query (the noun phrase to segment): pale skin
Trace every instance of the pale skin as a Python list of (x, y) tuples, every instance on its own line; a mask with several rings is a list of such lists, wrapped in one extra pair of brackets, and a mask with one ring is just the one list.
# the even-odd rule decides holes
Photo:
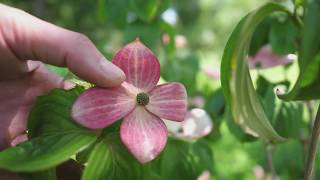
[(30, 110), (37, 96), (47, 94), (52, 88), (62, 88), (67, 89), (72, 87), (71, 83), (58, 76), (51, 72), (46, 68), (45, 64), (50, 64), (62, 67), (67, 67), (72, 72), (81, 78), (102, 87), (109, 87), (118, 86), (125, 78), (124, 73), (117, 67), (108, 61), (103, 56), (86, 36), (54, 25), (39, 19), (23, 11), (0, 4), (0, 115), (0, 150), (9, 147), (14, 139), (21, 135), (25, 134), (27, 118)]

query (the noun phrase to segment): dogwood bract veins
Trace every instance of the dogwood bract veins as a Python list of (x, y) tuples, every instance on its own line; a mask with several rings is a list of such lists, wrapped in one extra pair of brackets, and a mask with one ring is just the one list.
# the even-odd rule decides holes
[(118, 120), (124, 118), (120, 128), (120, 136), (123, 143), (139, 162), (144, 163), (151, 161), (163, 150), (166, 144), (168, 132), (164, 122), (159, 118), (175, 121), (183, 121), (185, 117), (187, 109), (187, 94), (184, 86), (179, 83), (169, 83), (157, 85), (160, 77), (160, 64), (154, 54), (137, 39), (124, 47), (114, 56), (112, 62), (123, 70), (126, 76), (126, 80), (119, 87), (111, 88), (106, 88), (94, 87), (87, 90), (80, 95), (72, 107), (72, 117), (76, 122), (85, 127), (92, 129), (100, 129), (108, 126)]

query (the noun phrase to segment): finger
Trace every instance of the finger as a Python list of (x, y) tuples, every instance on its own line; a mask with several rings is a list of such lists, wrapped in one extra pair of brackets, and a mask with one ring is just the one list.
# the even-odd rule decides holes
[(80, 77), (92, 83), (102, 86), (107, 87), (119, 85), (125, 78), (124, 74), (118, 67), (107, 61), (104, 57), (87, 37), (81, 34), (67, 30), (41, 20), (22, 11), (2, 5), (0, 5), (0, 22), (1, 24), (0, 29), (4, 35), (5, 41), (9, 46), (13, 52), (15, 56), (21, 60), (29, 60), (27, 59), (39, 60), (46, 63), (58, 66), (66, 66), (74, 73)]
[(48, 94), (49, 91), (55, 88), (59, 88), (68, 89), (72, 88), (74, 84), (65, 80), (61, 77), (55, 74), (47, 69), (44, 64), (38, 61), (28, 61), (27, 64), (28, 68), (33, 70), (28, 75), (22, 78), (14, 80), (4, 81), (0, 82), (0, 86), (1, 85), (7, 88), (1, 88), (0, 95), (0, 99), (2, 100), (2, 104), (0, 104), (1, 119), (0, 128), (0, 150), (6, 147), (15, 145), (27, 139), (22, 136), (26, 133), (27, 125), (27, 120), (31, 109), (36, 99), (36, 97)]

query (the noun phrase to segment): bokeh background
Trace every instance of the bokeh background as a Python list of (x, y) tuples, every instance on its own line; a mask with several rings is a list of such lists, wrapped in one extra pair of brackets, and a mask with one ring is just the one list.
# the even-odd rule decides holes
[[(87, 35), (104, 55), (110, 60), (117, 50), (122, 46), (138, 37), (158, 56), (161, 64), (161, 76), (163, 81), (180, 81), (186, 86), (189, 97), (189, 106), (204, 108), (211, 116), (214, 126), (213, 131), (206, 137), (201, 140), (209, 145), (212, 156), (207, 157), (212, 163), (212, 170), (209, 169), (212, 179), (269, 179), (273, 178), (288, 179), (300, 179), (303, 171), (305, 144), (302, 131), (302, 139), (290, 140), (275, 146), (245, 135), (233, 122), (226, 109), (219, 78), (220, 74), (219, 67), (225, 44), (232, 30), (241, 18), (249, 12), (263, 4), (266, 0), (146, 0), (47, 0), (0, 0), (0, 2), (22, 9), (40, 18), (55, 24)], [(268, 70), (260, 72), (270, 79), (278, 79), (283, 70), (282, 67), (272, 71)], [(50, 69), (62, 76), (68, 78), (73, 76), (67, 69), (49, 66)]]

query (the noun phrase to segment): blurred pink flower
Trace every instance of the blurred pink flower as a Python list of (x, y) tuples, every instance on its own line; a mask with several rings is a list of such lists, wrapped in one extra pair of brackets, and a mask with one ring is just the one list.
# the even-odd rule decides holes
[[(178, 48), (183, 48), (187, 46), (188, 42), (185, 36), (183, 35), (175, 35), (174, 40), (175, 44), (175, 48), (180, 49)], [(168, 45), (169, 44), (171, 40), (169, 35), (167, 34), (163, 34), (162, 37), (162, 41), (164, 45)]]
[(175, 38), (175, 47), (178, 48), (182, 48), (186, 47), (187, 43), (187, 40), (185, 36), (181, 35), (176, 35)]
[(258, 51), (254, 57), (248, 57), (248, 62), (250, 70), (251, 69), (261, 68), (262, 69), (269, 68), (280, 65), (284, 65), (290, 63), (294, 60), (296, 59), (296, 55), (292, 54), (290, 54), (282, 56), (276, 55), (276, 54), (272, 52), (272, 49), (270, 45), (265, 45)]
[(187, 96), (186, 91), (183, 85), (179, 83), (168, 83), (157, 86), (160, 76), (160, 66), (158, 60), (147, 46), (146, 48), (138, 39), (124, 47), (115, 55), (112, 62), (123, 70), (127, 78), (120, 87), (112, 88), (104, 88), (94, 87), (87, 90), (79, 96), (72, 108), (72, 117), (76, 122), (85, 127), (92, 129), (97, 129), (104, 128), (124, 117), (120, 130), (121, 139), (124, 144), (139, 162), (144, 163), (151, 161), (164, 149), (167, 141), (167, 129), (161, 118), (177, 121), (183, 121), (185, 117), (187, 109)]
[(205, 104), (205, 99), (201, 96), (196, 96), (192, 97), (188, 99), (189, 103), (188, 104), (192, 106), (194, 106), (198, 108), (203, 108)]
[(211, 175), (209, 171), (208, 170), (204, 170), (206, 171), (203, 171), (199, 177), (198, 176), (197, 180), (210, 180), (211, 179)]
[(204, 73), (205, 74), (210, 78), (214, 79), (215, 80), (219, 80), (220, 78), (220, 70), (212, 67), (208, 65), (204, 66), (202, 66), (202, 70)]
[(189, 141), (193, 141), (198, 139), (207, 135), (212, 131), (213, 127), (213, 123), (210, 117), (205, 110), (198, 108), (194, 108), (188, 112), (184, 121), (180, 122), (166, 121), (165, 119), (165, 124), (167, 125), (169, 132), (173, 136), (179, 139), (181, 139)]
[(264, 167), (259, 166), (261, 165), (257, 165), (253, 167), (253, 173), (256, 179), (257, 180), (265, 180), (266, 178), (265, 172), (263, 168)]

